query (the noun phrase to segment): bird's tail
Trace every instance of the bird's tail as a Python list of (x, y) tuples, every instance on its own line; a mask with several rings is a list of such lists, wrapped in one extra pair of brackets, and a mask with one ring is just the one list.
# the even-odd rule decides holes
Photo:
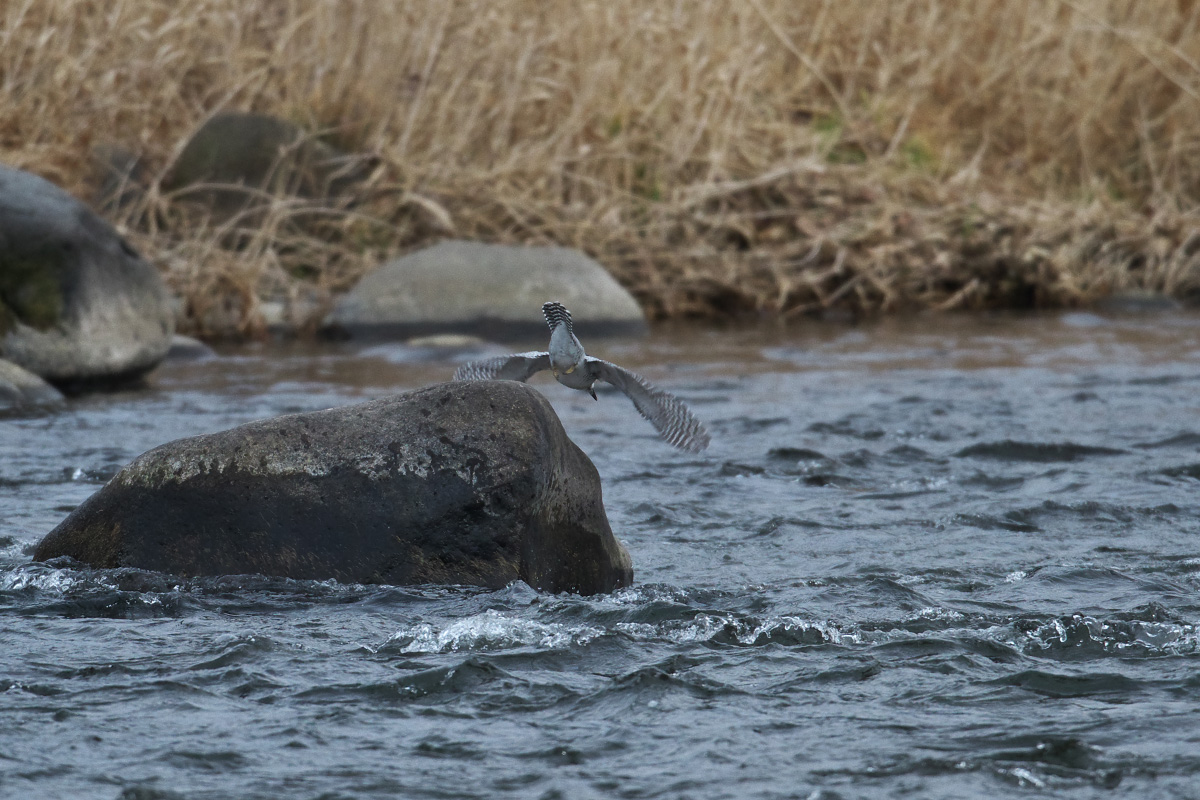
[(555, 301), (551, 301), (543, 304), (542, 308), (543, 314), (551, 331), (555, 330), (560, 325), (565, 325), (569, 333), (573, 334), (573, 327), (571, 315), (567, 308)]

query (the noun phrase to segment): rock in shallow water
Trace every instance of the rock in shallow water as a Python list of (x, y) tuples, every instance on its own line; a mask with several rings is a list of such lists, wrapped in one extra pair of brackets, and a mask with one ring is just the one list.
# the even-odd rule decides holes
[(557, 300), (569, 306), (587, 308), (589, 329), (595, 333), (642, 334), (648, 326), (635, 299), (597, 262), (577, 250), (560, 247), (520, 247), (468, 241), (447, 241), (393, 260), (363, 278), (349, 293), (340, 299), (325, 323), (332, 328), (363, 337), (405, 337), (442, 332), (507, 336), (544, 332), (545, 324), (539, 310), (545, 300)]
[(131, 566), (186, 575), (256, 573), (297, 578), (397, 584), (448, 583), (500, 587), (520, 578), (541, 591), (607, 592), (632, 582), (631, 558), (612, 534), (603, 508), (599, 475), (586, 455), (568, 438), (551, 406), (536, 390), (515, 381), (447, 383), (359, 405), (257, 421), (227, 431), (170, 442), (138, 457), (45, 537), (34, 552), (38, 561), (66, 555), (97, 567)]
[(69, 194), (35, 175), (0, 166), (0, 355), (51, 382), (76, 388), (117, 382), (138, 376), (157, 365), (167, 353), (174, 325), (168, 294), (158, 272), (140, 257), (107, 223)]
[(61, 393), (37, 376), (6, 360), (0, 359), (0, 414), (21, 413), (32, 410), (52, 408), (61, 405), (64, 399)]

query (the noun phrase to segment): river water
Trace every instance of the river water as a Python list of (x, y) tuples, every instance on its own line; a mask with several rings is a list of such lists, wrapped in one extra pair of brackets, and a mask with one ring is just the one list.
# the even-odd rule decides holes
[[(159, 443), (268, 416), (350, 403), (449, 378), (456, 356), (401, 345), (242, 348), (207, 361), (167, 363), (142, 391), (88, 396), (55, 415), (0, 420), (0, 796), (96, 798), (845, 798), (985, 796), (1195, 798), (1200, 791), (1200, 317), (1185, 314), (1112, 317), (1075, 313), (1040, 317), (929, 318), (773, 331), (661, 329), (647, 341), (592, 341), (592, 353), (630, 366), (685, 398), (714, 434), (711, 449), (696, 457), (662, 444), (623, 396), (602, 392), (599, 402), (545, 380), (536, 380), (603, 477), (608, 518), (634, 558), (636, 585), (605, 597), (539, 595), (520, 583), (499, 591), (440, 586), (398, 588), (246, 577), (184, 579), (132, 570), (57, 569), (29, 562), (33, 543), (129, 460)], [(457, 358), (504, 351), (485, 347)]]

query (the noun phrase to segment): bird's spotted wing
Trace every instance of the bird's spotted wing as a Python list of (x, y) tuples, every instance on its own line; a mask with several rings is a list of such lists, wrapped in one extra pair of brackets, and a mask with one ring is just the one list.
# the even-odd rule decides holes
[(453, 377), (455, 381), (470, 380), (506, 380), (525, 381), (536, 372), (550, 368), (549, 354), (545, 352), (528, 352), (506, 355), (465, 363), (457, 368)]
[(565, 325), (569, 333), (573, 334), (573, 325), (570, 312), (560, 303), (554, 301), (550, 301), (543, 304), (542, 308), (543, 314), (549, 327), (552, 332), (560, 325)]
[(587, 360), (588, 369), (595, 378), (612, 384), (627, 395), (641, 415), (649, 421), (666, 441), (677, 448), (691, 452), (700, 452), (710, 444), (709, 434), (684, 403), (672, 394), (656, 387), (637, 374), (609, 362), (589, 356)]

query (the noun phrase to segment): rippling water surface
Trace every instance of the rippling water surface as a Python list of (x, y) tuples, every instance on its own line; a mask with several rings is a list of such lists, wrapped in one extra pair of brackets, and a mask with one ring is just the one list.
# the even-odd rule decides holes
[(182, 798), (557, 798), (1198, 797), (1200, 783), (1200, 318), (1185, 315), (1114, 318), (1070, 314), (1038, 318), (928, 319), (860, 327), (813, 327), (783, 333), (662, 331), (646, 342), (592, 342), (593, 353), (625, 363), (684, 397), (713, 430), (713, 446), (698, 458), (668, 449), (619, 394), (590, 397), (538, 381), (602, 476), (610, 522), (635, 559), (636, 585), (607, 597), (539, 595), (520, 583), (504, 589), (357, 586), (240, 576), (188, 580), (147, 572), (56, 569), (29, 561), (34, 542), (134, 456), (165, 441), (273, 415), (349, 403), (447, 378), (455, 362), (433, 350), (399, 346), (242, 349), (202, 363), (169, 363), (144, 391), (86, 397), (55, 416), (0, 420), (0, 795), (19, 797)]

